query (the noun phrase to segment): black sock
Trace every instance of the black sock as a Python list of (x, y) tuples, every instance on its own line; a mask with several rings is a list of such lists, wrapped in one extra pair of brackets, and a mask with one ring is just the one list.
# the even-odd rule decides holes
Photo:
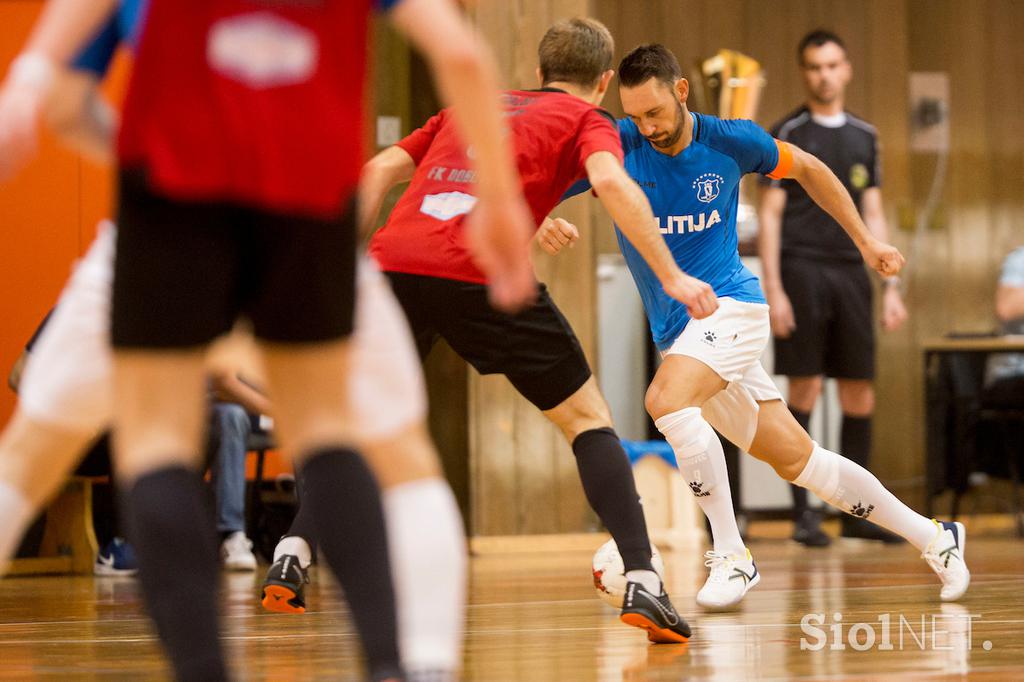
[[(790, 488), (793, 502), (793, 510), (794, 518), (798, 520), (808, 508), (808, 503), (807, 490), (799, 486), (790, 484)], [(804, 430), (809, 433), (809, 427), (811, 415), (810, 413), (797, 410), (790, 406), (789, 409), (792, 415)]]
[(653, 570), (651, 562), (651, 549), (643, 511), (628, 458), (614, 430), (610, 428), (588, 430), (578, 435), (572, 444), (577, 463), (580, 478), (588, 501), (616, 542), (626, 570)]
[(366, 654), (368, 667), (372, 676), (398, 675), (399, 667), (396, 603), (390, 567), (380, 489), (375, 478), (360, 455), (344, 448), (323, 448), (313, 452), (305, 460), (302, 472), (305, 498), (302, 502), (313, 521), (321, 552), (341, 585)]
[(217, 538), (213, 514), (204, 501), (206, 490), (204, 482), (197, 472), (177, 465), (142, 475), (123, 494), (124, 525), (134, 546), (139, 566), (139, 582), (148, 609), (179, 680), (226, 680), (227, 676), (219, 636), (219, 563)]
[(315, 539), (316, 527), (315, 520), (310, 512), (306, 499), (305, 477), (303, 471), (299, 470), (296, 475), (296, 491), (298, 502), (296, 513), (285, 536), (300, 537), (309, 545), (312, 556), (316, 555), (316, 544)]
[(869, 470), (872, 430), (872, 417), (856, 417), (844, 415), (842, 421), (840, 441), (840, 452), (843, 456)]

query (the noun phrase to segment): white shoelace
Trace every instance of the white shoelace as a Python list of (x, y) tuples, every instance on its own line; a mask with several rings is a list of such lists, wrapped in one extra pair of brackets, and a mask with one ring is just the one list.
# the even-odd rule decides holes
[(723, 583), (727, 581), (729, 570), (735, 562), (733, 556), (711, 550), (704, 553), (705, 559), (704, 565), (710, 569), (709, 582)]

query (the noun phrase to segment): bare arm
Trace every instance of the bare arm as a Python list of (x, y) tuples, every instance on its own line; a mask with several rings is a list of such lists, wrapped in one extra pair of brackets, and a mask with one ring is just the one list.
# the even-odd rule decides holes
[(489, 276), (492, 303), (506, 310), (518, 310), (535, 296), (536, 284), (529, 258), (529, 244), (536, 226), (523, 198), (511, 144), (499, 105), (497, 71), (493, 57), (478, 35), (463, 18), (450, 0), (402, 0), (390, 14), (393, 22), (425, 56), (436, 77), (443, 100), (451, 105), (464, 140), (471, 145), (480, 181), (473, 192), (480, 199), (467, 224), (467, 236), (478, 266)]
[(1024, 317), (1024, 287), (1020, 287), (1007, 285), (999, 285), (996, 294), (995, 308), (998, 318), (1003, 321), (1008, 321)]
[(790, 144), (793, 155), (793, 165), (787, 177), (795, 179), (818, 205), (836, 220), (857, 246), (868, 265), (884, 276), (896, 275), (902, 267), (904, 259), (897, 249), (878, 239), (868, 230), (849, 194), (834, 173), (820, 160)]
[(589, 180), (604, 206), (625, 236), (646, 261), (661, 283), (667, 294), (687, 305), (691, 315), (697, 320), (709, 315), (717, 309), (717, 298), (709, 285), (683, 273), (668, 248), (657, 226), (647, 197), (640, 188), (628, 175), (619, 160), (611, 153), (602, 151), (590, 155), (585, 163)]
[[(885, 216), (881, 190), (877, 187), (872, 187), (865, 190), (861, 197), (861, 212), (864, 222), (872, 236), (880, 242), (888, 242), (889, 238), (888, 224)], [(883, 278), (882, 321), (882, 328), (887, 331), (893, 331), (901, 327), (908, 317), (907, 311), (899, 287), (899, 278), (895, 276)]]
[(786, 203), (786, 192), (780, 188), (770, 187), (762, 190), (760, 203), (758, 207), (758, 252), (763, 272), (762, 279), (766, 289), (782, 289), (780, 261), (782, 218)]
[(786, 191), (780, 188), (770, 187), (762, 190), (758, 213), (758, 250), (762, 268), (762, 277), (765, 295), (769, 305), (769, 316), (773, 335), (779, 338), (788, 338), (796, 328), (795, 316), (788, 296), (784, 289), (781, 278), (781, 242), (782, 220), (786, 202)]
[(232, 373), (218, 373), (211, 377), (213, 388), (218, 398), (230, 402), (235, 402), (243, 406), (250, 413), (269, 415), (272, 408), (271, 404), (265, 395), (254, 386)]
[(10, 176), (35, 154), (36, 149), (38, 120), (57, 78), (60, 67), (65, 66), (117, 7), (117, 0), (51, 0), (46, 5), (21, 54), (13, 63), (0, 91), (0, 179)]
[(103, 98), (99, 91), (97, 77), (91, 72), (66, 69), (59, 76), (53, 91), (46, 104), (46, 120), (53, 131), (67, 145), (98, 163), (112, 164), (119, 118), (116, 112)]
[(361, 235), (369, 235), (373, 230), (383, 201), (389, 190), (397, 184), (411, 179), (416, 167), (412, 158), (402, 147), (392, 146), (380, 152), (363, 167), (359, 182), (358, 223)]

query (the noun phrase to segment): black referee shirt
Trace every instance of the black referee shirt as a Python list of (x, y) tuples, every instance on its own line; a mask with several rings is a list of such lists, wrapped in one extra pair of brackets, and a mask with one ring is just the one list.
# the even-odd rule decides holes
[[(842, 182), (859, 208), (863, 191), (868, 188), (881, 186), (880, 161), (876, 129), (850, 113), (844, 113), (835, 120), (815, 119), (805, 105), (774, 125), (770, 132), (777, 139), (790, 142), (822, 160)], [(770, 181), (771, 187), (780, 187), (786, 191), (786, 203), (782, 221), (781, 256), (800, 256), (820, 260), (861, 261), (860, 253), (840, 225), (815, 203), (794, 179)]]

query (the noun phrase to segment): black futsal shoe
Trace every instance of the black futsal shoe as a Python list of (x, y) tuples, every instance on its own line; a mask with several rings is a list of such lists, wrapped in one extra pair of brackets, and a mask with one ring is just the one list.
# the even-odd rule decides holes
[(308, 571), (301, 567), (298, 557), (291, 555), (283, 555), (272, 564), (268, 570), (263, 586), (261, 601), (264, 608), (271, 611), (294, 614), (300, 614), (305, 613), (304, 586), (309, 583)]
[(691, 635), (691, 629), (687, 622), (680, 616), (671, 603), (664, 589), (659, 597), (645, 590), (639, 582), (627, 582), (620, 619), (623, 623), (646, 630), (649, 641), (656, 643), (686, 643)]
[(796, 542), (808, 547), (826, 547), (830, 545), (831, 541), (831, 537), (820, 528), (821, 518), (820, 514), (816, 511), (808, 509), (802, 512), (794, 523), (794, 528), (792, 539)]
[(843, 514), (841, 518), (841, 537), (848, 539), (868, 540), (882, 542), (886, 544), (899, 544), (904, 542), (903, 538), (884, 529), (865, 519)]

